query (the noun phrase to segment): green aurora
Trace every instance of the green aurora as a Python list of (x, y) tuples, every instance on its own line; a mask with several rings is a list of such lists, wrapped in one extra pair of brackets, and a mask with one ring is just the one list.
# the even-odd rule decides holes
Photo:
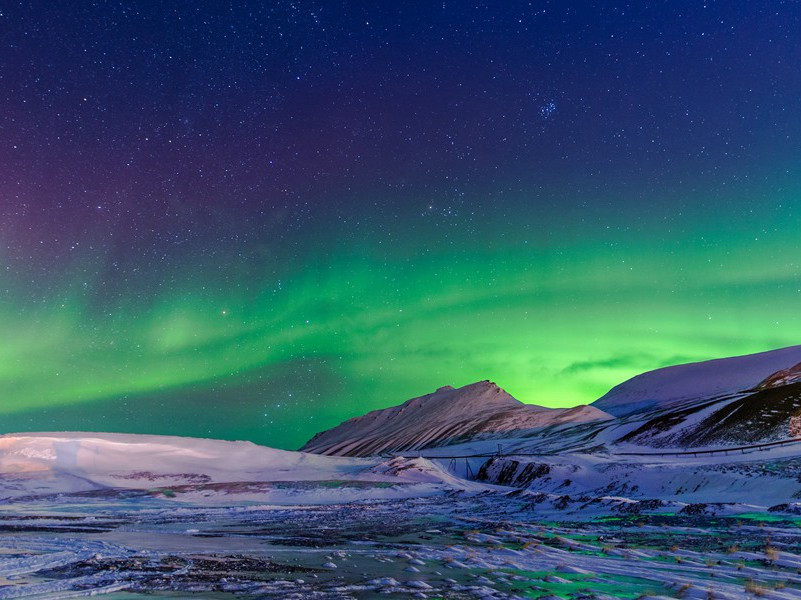
[(324, 2), (208, 3), (177, 0), (161, 7), (124, 3), (75, 3), (43, 11), (36, 3), (12, 3), (0, 12), (0, 93), (0, 372), (0, 431), (85, 430), (209, 436), (295, 449), (315, 433), (342, 420), (450, 385), (492, 379), (523, 402), (562, 407), (591, 402), (628, 377), (666, 365), (767, 350), (801, 343), (801, 177), (798, 170), (801, 133), (801, 3), (644, 3), (530, 2), (330, 3)]
[[(296, 447), (318, 430), (371, 409), (388, 406), (447, 384), (461, 385), (489, 377), (521, 400), (556, 407), (592, 402), (612, 386), (640, 372), (670, 364), (766, 350), (796, 343), (801, 332), (801, 316), (797, 311), (799, 263), (791, 253), (798, 223), (776, 218), (793, 194), (786, 194), (758, 216), (743, 207), (739, 224), (730, 218), (726, 232), (693, 211), (658, 233), (646, 219), (636, 228), (629, 217), (605, 220), (609, 229), (568, 219), (547, 223), (548, 243), (525, 240), (534, 225), (521, 222), (516, 231), (504, 232), (491, 221), (470, 236), (447, 236), (423, 245), (412, 243), (385, 244), (401, 231), (363, 232), (361, 244), (329, 239), (336, 252), (288, 266), (284, 275), (251, 275), (247, 285), (226, 289), (226, 276), (242, 277), (229, 263), (214, 286), (208, 269), (195, 265), (165, 293), (140, 293), (103, 309), (91, 306), (89, 288), (73, 271), (64, 276), (64, 291), (37, 304), (5, 302), (0, 313), (5, 338), (0, 363), (4, 429), (109, 429), (248, 439), (281, 447)], [(86, 256), (76, 262), (82, 271), (102, 258)]]

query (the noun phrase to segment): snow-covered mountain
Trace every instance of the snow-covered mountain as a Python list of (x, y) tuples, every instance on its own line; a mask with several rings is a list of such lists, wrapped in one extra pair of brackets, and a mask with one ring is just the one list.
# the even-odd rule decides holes
[[(460, 486), (461, 472), (449, 472), (435, 457), (492, 454), (500, 443), (505, 454), (624, 456), (620, 452), (650, 452), (658, 448), (689, 449), (738, 446), (801, 437), (801, 345), (772, 352), (672, 367), (646, 373), (618, 386), (593, 405), (554, 409), (521, 403), (492, 382), (483, 381), (456, 389), (448, 386), (388, 409), (374, 411), (316, 435), (298, 452), (278, 450), (249, 443), (149, 435), (62, 432), (0, 435), (0, 498), (103, 491), (107, 489), (152, 490), (166, 487), (208, 495), (231, 483), (320, 482), (343, 481), (369, 487), (376, 483)], [(383, 453), (401, 453), (422, 452), (427, 459), (418, 463), (394, 462), (377, 456)], [(282, 502), (278, 487), (261, 486), (259, 497)], [(473, 471), (479, 468), (483, 459), (476, 457)]]
[(525, 432), (557, 425), (576, 424), (613, 418), (597, 408), (584, 405), (568, 409), (555, 409), (521, 403), (491, 381), (483, 381), (455, 389), (447, 385), (430, 394), (412, 399), (398, 406), (373, 411), (362, 416), (353, 418), (329, 430), (319, 433), (303, 446), (302, 451), (341, 456), (368, 456), (388, 452), (395, 452), (437, 447), (473, 439), (491, 439), (518, 436)]
[(484, 381), (457, 389), (446, 387), (396, 406), (353, 418), (312, 438), (301, 450), (315, 453), (346, 456), (368, 456), (382, 453), (426, 450), (426, 456), (490, 452), (499, 441), (507, 452), (561, 453), (610, 449), (623, 444), (657, 448), (692, 448), (747, 445), (801, 436), (801, 345), (775, 351), (664, 368), (642, 374), (619, 385), (591, 405), (565, 409), (554, 409), (522, 404), (492, 382)]
[(788, 439), (801, 435), (801, 364), (797, 363), (801, 355), (801, 345), (780, 350), (758, 354), (671, 367), (643, 374), (616, 387), (594, 404), (616, 414), (626, 424), (626, 432), (613, 441), (656, 447), (695, 448), (710, 446), (736, 446)]
[(761, 353), (672, 366), (640, 374), (618, 385), (591, 405), (617, 417), (658, 409), (665, 409), (688, 400), (700, 400), (731, 395), (754, 389), (776, 372), (787, 369), (801, 362), (801, 345)]

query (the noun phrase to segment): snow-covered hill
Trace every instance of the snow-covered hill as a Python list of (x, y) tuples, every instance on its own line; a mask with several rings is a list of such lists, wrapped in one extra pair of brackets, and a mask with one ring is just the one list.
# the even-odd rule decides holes
[[(391, 473), (379, 461), (354, 458), (333, 457), (274, 449), (247, 442), (164, 436), (103, 433), (58, 432), (54, 433), (27, 433), (0, 435), (0, 499), (96, 491), (106, 489), (150, 490), (164, 488), (181, 489), (183, 499), (202, 492), (203, 496), (246, 492), (266, 501), (280, 501), (287, 487), (275, 482), (349, 482), (361, 484), (453, 484), (453, 477), (429, 465), (418, 465)], [(323, 493), (311, 499), (324, 504), (326, 494), (334, 500), (348, 500), (348, 494), (337, 493), (332, 487), (321, 486)], [(247, 482), (272, 484), (268, 486), (227, 486), (218, 484), (242, 484)], [(363, 488), (351, 495), (355, 497), (371, 497)], [(411, 495), (425, 495), (427, 490), (418, 490)]]
[(447, 385), (430, 394), (409, 400), (401, 405), (371, 412), (344, 422), (338, 426), (315, 435), (301, 450), (322, 454), (348, 456), (368, 456), (388, 452), (395, 452), (437, 447), (473, 439), (492, 439), (516, 436), (538, 429), (563, 424), (584, 423), (612, 418), (600, 410), (590, 406), (580, 406), (568, 409), (555, 409), (521, 403), (492, 382), (483, 381), (455, 389)]
[(477, 475), (480, 480), (550, 495), (554, 498), (568, 497), (574, 508), (584, 504), (593, 504), (603, 497), (659, 503), (713, 503), (750, 505), (761, 510), (783, 503), (797, 502), (801, 487), (801, 447), (796, 445), (742, 453), (690, 456), (635, 456), (615, 454), (568, 454), (536, 457), (516, 456), (491, 457), (483, 464)]
[(778, 371), (787, 369), (801, 362), (801, 345), (762, 353), (673, 366), (644, 373), (618, 385), (591, 405), (617, 417), (658, 409), (664, 409), (688, 400), (701, 400), (738, 393), (756, 388), (762, 382)]
[[(610, 399), (615, 390), (597, 402), (620, 415), (618, 426), (607, 431), (605, 437), (607, 441), (618, 443), (624, 442), (653, 447), (692, 448), (749, 445), (801, 437), (801, 366), (797, 362), (801, 347), (796, 346), (772, 352), (680, 366), (644, 374), (616, 388), (628, 387), (627, 392)], [(634, 405), (613, 404), (612, 400), (630, 397), (632, 388), (648, 393), (649, 400)], [(662, 381), (663, 388), (653, 386)], [(661, 381), (668, 374), (671, 379)]]

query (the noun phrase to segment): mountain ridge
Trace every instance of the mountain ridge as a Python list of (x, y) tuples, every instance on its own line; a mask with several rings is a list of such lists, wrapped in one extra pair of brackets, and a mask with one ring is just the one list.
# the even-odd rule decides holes
[(516, 431), (531, 430), (553, 425), (591, 421), (613, 418), (600, 410), (586, 405), (568, 408), (550, 408), (522, 403), (491, 381), (485, 380), (457, 388), (444, 386), (429, 394), (414, 398), (396, 406), (372, 411), (364, 415), (352, 418), (331, 429), (318, 433), (302, 447), (300, 451), (347, 456), (365, 456), (382, 453), (415, 450), (446, 445), (455, 441), (479, 438), (486, 439)]
[(801, 344), (769, 351), (670, 366), (641, 373), (615, 386), (591, 405), (617, 417), (660, 408), (666, 408), (686, 400), (700, 399), (745, 392), (756, 389), (763, 382), (779, 371), (801, 363)]
[(313, 453), (349, 456), (366, 456), (384, 453), (416, 451), (458, 445), (467, 452), (465, 444), (480, 444), (485, 440), (504, 440), (519, 451), (533, 452), (610, 448), (622, 443), (650, 447), (686, 447), (713, 446), (775, 440), (795, 435), (801, 428), (801, 345), (761, 353), (672, 366), (642, 373), (616, 386), (592, 404), (568, 408), (552, 408), (523, 404), (494, 383), (486, 380), (458, 388), (444, 386), (431, 393), (411, 399), (397, 406), (376, 410), (348, 420), (311, 438), (300, 450)]

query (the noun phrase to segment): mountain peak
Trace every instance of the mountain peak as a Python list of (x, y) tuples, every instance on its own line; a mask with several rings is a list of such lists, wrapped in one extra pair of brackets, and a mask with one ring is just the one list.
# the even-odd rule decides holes
[(496, 383), (489, 380), (483, 380), (464, 386), (459, 389), (466, 390), (491, 390), (497, 393), (502, 393), (506, 394), (506, 392), (499, 386)]
[(455, 400), (472, 404), (485, 403), (489, 402), (496, 403), (502, 403), (523, 404), (495, 383), (489, 380), (483, 380), (457, 388), (449, 386), (445, 386)]
[(302, 451), (336, 455), (367, 456), (389, 451), (396, 452), (440, 446), (477, 437), (489, 437), (530, 430), (571, 421), (580, 422), (609, 418), (604, 412), (591, 407), (578, 411), (567, 409), (553, 409), (521, 403), (492, 381), (484, 380), (458, 388), (444, 386), (427, 395), (411, 399), (397, 406), (375, 411), (350, 419), (331, 429), (317, 434), (303, 446)]

